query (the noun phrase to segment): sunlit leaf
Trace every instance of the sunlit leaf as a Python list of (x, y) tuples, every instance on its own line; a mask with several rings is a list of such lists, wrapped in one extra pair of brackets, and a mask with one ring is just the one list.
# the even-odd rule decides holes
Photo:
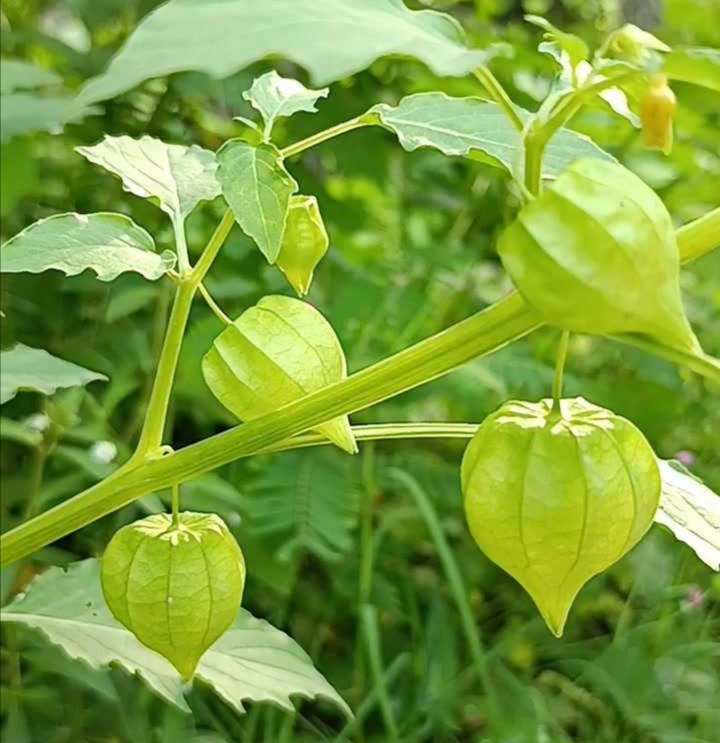
[(702, 86), (720, 92), (720, 50), (714, 48), (692, 47), (677, 47), (664, 57), (663, 71), (669, 78)]
[(215, 174), (217, 165), (214, 153), (194, 145), (189, 147), (171, 144), (146, 136), (136, 139), (126, 136), (115, 137), (107, 136), (95, 146), (77, 146), (76, 150), (90, 161), (101, 166), (121, 178), (125, 190), (143, 198), (157, 198), (162, 210), (169, 214), (174, 221), (180, 223), (202, 200), (212, 200), (220, 194), (220, 186)]
[(151, 236), (128, 217), (113, 213), (98, 213), (86, 215), (70, 213), (57, 215), (35, 222), (1, 247), (1, 271), (9, 273), (26, 272), (37, 273), (50, 269), (57, 269), (69, 276), (76, 275), (87, 269), (93, 270), (101, 281), (111, 281), (124, 272), (136, 272), (151, 280), (157, 280), (174, 266), (175, 256), (169, 251), (158, 254)]
[(688, 545), (697, 554), (698, 558), (716, 571), (720, 571), (720, 496), (714, 493), (704, 484), (692, 476), (680, 470), (676, 464), (659, 461), (663, 484), (660, 505), (654, 521), (669, 528), (676, 538)]
[[(411, 151), (421, 147), (432, 147), (447, 155), (468, 156), (485, 160), (517, 173), (521, 172), (521, 138), (499, 105), (476, 98), (454, 98), (434, 91), (405, 97), (395, 108), (382, 103), (374, 107), (363, 117), (370, 122), (377, 122), (395, 133), (405, 149)], [(614, 161), (613, 157), (583, 135), (563, 128), (548, 144), (543, 163), (545, 177), (556, 176), (572, 162), (582, 156)], [(529, 113), (518, 110), (522, 119), (529, 117)]]
[(283, 78), (274, 70), (261, 76), (254, 81), (250, 90), (245, 92), (243, 96), (262, 116), (265, 123), (265, 132), (268, 136), (277, 118), (293, 116), (296, 112), (316, 112), (316, 103), (321, 98), (326, 98), (329, 92), (328, 88), (317, 90), (308, 89), (298, 81), (290, 78)]
[(228, 142), (220, 149), (217, 155), (219, 165), (218, 176), (224, 197), (232, 210), (236, 220), (245, 233), (254, 239), (260, 249), (270, 263), (275, 263), (281, 248), (291, 195), (297, 191), (298, 185), (285, 169), (279, 152), (273, 144), (261, 144), (256, 147), (242, 140), (236, 139)]
[[(246, 311), (216, 338), (211, 349), (203, 359), (203, 373), (209, 387), (222, 404), (242, 420), (250, 420), (270, 412), (339, 381), (347, 376), (346, 360), (339, 342), (330, 324), (314, 307), (304, 301), (282, 296), (268, 296)], [(356, 444), (346, 415), (319, 426), (315, 429), (350, 454), (356, 451)]]
[(29, 390), (51, 395), (59, 389), (86, 385), (93, 381), (108, 381), (106, 376), (53, 356), (44, 350), (32, 348), (18, 343), (13, 349), (0, 352), (0, 405), (14, 398), (20, 390)]
[[(84, 661), (95, 668), (103, 668), (113, 664), (139, 675), (155, 693), (182, 710), (189, 712), (180, 675), (163, 657), (142, 645), (112, 617), (102, 598), (98, 560), (88, 560), (71, 565), (67, 572), (54, 567), (38, 578), (28, 591), (0, 612), (1, 621), (25, 625), (43, 633), (49, 641), (61, 647), (72, 658)], [(241, 610), (232, 627), (201, 659), (195, 676), (211, 687), (238, 712), (244, 712), (243, 701), (271, 702), (293, 711), (292, 697), (325, 698), (350, 715), (347, 704), (314, 667), (310, 658), (296, 643), (281, 631)]]
[(484, 61), (485, 53), (466, 48), (461, 29), (451, 17), (432, 11), (411, 11), (399, 0), (329, 0), (310, 4), (289, 0), (170, 0), (145, 18), (102, 75), (90, 81), (80, 93), (79, 100), (86, 103), (110, 98), (150, 78), (190, 70), (202, 71), (217, 78), (223, 78), (267, 56), (279, 53), (307, 69), (314, 83), (322, 85), (358, 72), (380, 57), (396, 54), (413, 57), (424, 62), (438, 75), (466, 75)]

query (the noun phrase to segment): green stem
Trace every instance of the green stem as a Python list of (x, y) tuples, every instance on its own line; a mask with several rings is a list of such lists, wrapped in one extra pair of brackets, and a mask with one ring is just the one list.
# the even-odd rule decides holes
[(172, 522), (173, 528), (179, 528), (179, 486), (176, 482), (171, 486), (172, 500), (171, 504), (172, 512)]
[(182, 279), (177, 287), (174, 301), (151, 393), (145, 420), (136, 452), (131, 461), (140, 461), (149, 456), (155, 456), (161, 445), (173, 383), (185, 330), (196, 288), (194, 284)]
[(285, 158), (291, 157), (328, 140), (358, 128), (372, 125), (373, 122), (363, 120), (363, 116), (359, 116), (331, 127), (308, 137), (286, 147), (281, 150), (281, 154)]
[(203, 283), (200, 283), (198, 288), (203, 298), (217, 318), (224, 324), (228, 325), (232, 324), (232, 320), (220, 307), (215, 301)]
[[(243, 456), (254, 454), (337, 416), (362, 409), (445, 374), (466, 361), (498, 349), (542, 326), (541, 317), (514, 292), (506, 298), (466, 320), (391, 357), (369, 367), (327, 388), (276, 411), (163, 457), (142, 464), (132, 461), (104, 481), (13, 529), (0, 537), (0, 565), (9, 564), (125, 505), (142, 495), (169, 487), (174, 482), (183, 482)], [(716, 209), (704, 218), (683, 227), (677, 233), (682, 261), (688, 261), (712, 250), (720, 243), (720, 210)]]
[(191, 282), (195, 288), (201, 284), (223, 245), (235, 222), (234, 216), (231, 210), (227, 209), (194, 268), (191, 275)]
[(570, 331), (564, 330), (561, 335), (557, 353), (555, 369), (552, 387), (553, 409), (559, 411), (560, 407), (560, 401), (562, 397), (563, 387), (563, 381), (564, 369), (567, 357), (570, 335)]
[(517, 131), (522, 131), (524, 125), (512, 101), (503, 87), (488, 67), (482, 65), (474, 71), (475, 77), (480, 81), (492, 99), (500, 105)]

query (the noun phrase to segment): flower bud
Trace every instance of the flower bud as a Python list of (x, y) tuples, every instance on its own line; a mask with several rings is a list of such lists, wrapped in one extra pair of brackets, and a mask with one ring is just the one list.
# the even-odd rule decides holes
[(667, 78), (663, 75), (655, 75), (651, 79), (645, 92), (640, 102), (640, 115), (644, 143), (647, 148), (659, 149), (669, 155), (673, 141), (673, 116), (676, 106), (676, 98), (672, 90), (667, 83)]
[(329, 239), (321, 216), (316, 197), (299, 195), (291, 198), (283, 240), (276, 263), (300, 297), (305, 296), (309, 290), (312, 281), (314, 270), (327, 251), (329, 244)]

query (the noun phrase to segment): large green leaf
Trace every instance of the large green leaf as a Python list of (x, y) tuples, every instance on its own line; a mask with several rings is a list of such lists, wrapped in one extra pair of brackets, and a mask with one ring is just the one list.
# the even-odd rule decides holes
[(149, 15), (139, 26), (102, 75), (90, 81), (80, 93), (79, 100), (85, 103), (107, 99), (133, 87), (146, 79), (182, 71), (197, 70), (221, 79), (268, 55), (279, 54), (305, 67), (316, 84), (322, 85), (358, 72), (380, 57), (396, 54), (418, 58), (439, 75), (466, 75), (486, 58), (483, 52), (466, 48), (460, 27), (448, 16), (432, 11), (409, 11), (400, 0), (322, 0), (307, 2), (293, 0), (172, 0)]
[[(520, 135), (511, 124), (499, 105), (475, 97), (453, 98), (441, 92), (415, 94), (404, 98), (394, 107), (382, 103), (374, 107), (362, 118), (371, 123), (377, 123), (394, 132), (405, 149), (411, 151), (421, 147), (432, 147), (448, 155), (477, 157), (502, 166), (519, 175), (522, 167)], [(545, 177), (557, 175), (576, 159), (583, 157), (592, 157), (611, 161), (615, 159), (583, 135), (563, 128), (551, 141), (547, 147), (543, 163)], [(530, 113), (517, 109), (522, 118), (530, 117)]]
[[(213, 346), (203, 359), (203, 374), (209, 387), (222, 404), (242, 420), (250, 420), (268, 413), (346, 378), (347, 371), (344, 353), (330, 324), (313, 306), (300, 300), (281, 296), (268, 296), (247, 310), (215, 339)], [(321, 433), (349, 453), (356, 452), (356, 444), (346, 415), (315, 427)]]
[(242, 95), (262, 116), (265, 126), (265, 133), (268, 137), (277, 118), (288, 117), (299, 112), (317, 112), (315, 105), (319, 99), (327, 97), (330, 89), (326, 88), (317, 90), (309, 89), (296, 80), (281, 77), (274, 70), (261, 76), (254, 81), (250, 89)]
[(40, 131), (54, 133), (59, 133), (67, 123), (77, 121), (94, 112), (95, 108), (76, 103), (71, 97), (57, 95), (53, 96), (42, 96), (25, 92), (15, 92), (0, 96), (0, 140), (5, 141), (22, 134)]
[(280, 153), (273, 144), (261, 144), (256, 147), (242, 140), (236, 139), (228, 142), (219, 150), (217, 157), (219, 165), (218, 176), (224, 196), (242, 230), (254, 240), (269, 262), (274, 264), (281, 249), (291, 195), (297, 191), (298, 185), (284, 168)]
[[(102, 597), (98, 561), (92, 559), (71, 565), (67, 573), (59, 568), (51, 568), (32, 585), (30, 590), (0, 612), (0, 620), (24, 625), (40, 631), (53, 643), (62, 647), (71, 658), (85, 661), (96, 668), (117, 664), (138, 675), (161, 697), (185, 711), (190, 711), (184, 698), (181, 677), (163, 657), (143, 646), (111, 616)], [(240, 713), (244, 712), (243, 701), (272, 702), (293, 711), (291, 697), (325, 698), (337, 705), (348, 715), (350, 711), (345, 702), (313, 666), (311, 660), (297, 644), (281, 631), (241, 610), (232, 627), (202, 658), (195, 677), (209, 685)]]
[(54, 72), (24, 60), (3, 58), (0, 62), (0, 92), (4, 95), (19, 90), (26, 90), (54, 86), (62, 83), (62, 78)]
[(697, 47), (677, 47), (664, 57), (664, 65), (663, 70), (669, 78), (696, 84), (720, 92), (720, 49)]
[(52, 395), (59, 389), (86, 385), (93, 381), (108, 381), (106, 376), (53, 356), (46, 351), (19, 344), (11, 349), (0, 353), (0, 405), (12, 399), (22, 390), (30, 390), (40, 392), (46, 395)]
[(720, 497), (714, 493), (704, 484), (692, 476), (680, 470), (678, 466), (662, 460), (659, 463), (663, 482), (660, 506), (655, 517), (655, 521), (669, 528), (676, 538), (690, 546), (701, 560), (716, 571), (720, 571)]
[(75, 148), (90, 161), (101, 166), (121, 178), (125, 190), (141, 197), (158, 199), (160, 208), (179, 224), (190, 214), (200, 201), (213, 199), (220, 194), (220, 186), (215, 174), (217, 165), (214, 153), (194, 145), (189, 147), (164, 143), (160, 140), (145, 136), (137, 140), (127, 136), (113, 137), (107, 136), (95, 146)]
[(357, 521), (359, 484), (353, 460), (334, 451), (316, 451), (312, 452), (291, 452), (273, 457), (266, 461), (258, 477), (247, 484), (243, 504), (251, 534), (264, 538), (279, 537), (285, 540), (277, 556), (283, 560), (290, 560), (296, 552), (309, 551), (321, 559), (331, 561), (337, 559), (354, 545), (351, 532)]
[(50, 269), (57, 269), (69, 276), (76, 275), (87, 269), (93, 270), (101, 281), (111, 281), (123, 272), (136, 272), (151, 280), (157, 280), (174, 266), (175, 255), (169, 251), (158, 254), (151, 236), (128, 217), (113, 213), (98, 213), (86, 215), (69, 213), (56, 215), (34, 223), (3, 245), (0, 255), (2, 272), (12, 273), (23, 272), (37, 273)]

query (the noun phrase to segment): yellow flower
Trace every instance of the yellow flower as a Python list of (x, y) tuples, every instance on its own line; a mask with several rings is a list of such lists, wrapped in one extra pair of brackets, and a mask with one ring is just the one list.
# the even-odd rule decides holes
[(672, 120), (676, 104), (676, 96), (668, 85), (666, 75), (655, 75), (651, 79), (640, 103), (640, 117), (642, 126), (643, 140), (646, 147), (661, 150), (666, 154), (671, 151), (673, 140), (673, 127)]

